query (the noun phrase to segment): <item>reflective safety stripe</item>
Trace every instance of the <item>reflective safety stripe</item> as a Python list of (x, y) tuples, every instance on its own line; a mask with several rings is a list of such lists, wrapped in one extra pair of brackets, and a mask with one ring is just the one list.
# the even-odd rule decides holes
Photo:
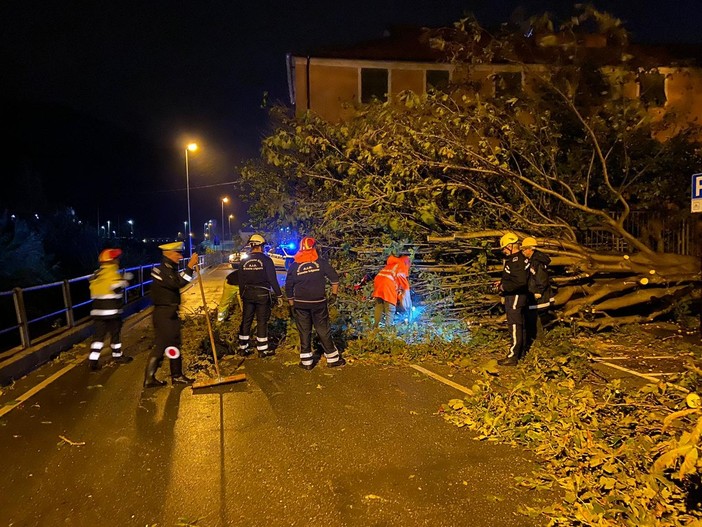
[(104, 343), (100, 341), (96, 341), (91, 344), (91, 350), (101, 350), (104, 345)]
[(95, 361), (99, 360), (100, 356), (100, 351), (92, 351), (89, 355), (89, 360), (94, 361)]
[(306, 365), (304, 366), (309, 366), (313, 365), (314, 362), (313, 359), (307, 359), (305, 360), (301, 360), (301, 364)]
[(264, 351), (268, 349), (268, 338), (266, 337), (258, 337), (257, 335), (256, 339), (258, 344), (257, 345), (257, 350), (260, 351)]
[(180, 274), (185, 280), (189, 282), (193, 280), (193, 276), (189, 275), (184, 272)]
[(549, 302), (544, 302), (546, 303), (541, 303), (534, 305), (530, 305), (529, 308), (530, 310), (534, 310), (543, 309), (548, 307), (552, 304)]
[(516, 310), (519, 299), (519, 295), (515, 295), (514, 297), (513, 308), (514, 310), (515, 308)]
[(115, 343), (110, 345), (113, 350), (117, 350), (121, 349), (122, 345), (121, 343)]
[(509, 352), (507, 356), (509, 358), (513, 357), (515, 354), (515, 347), (517, 343), (517, 326), (516, 324), (512, 324), (512, 333), (511, 338), (512, 340), (512, 344), (509, 349)]
[(112, 293), (114, 294), (97, 295), (92, 297), (93, 300), (102, 300), (117, 299), (121, 299), (123, 295), (116, 293)]
[(112, 353), (112, 357), (115, 358), (117, 358), (122, 357), (123, 353), (120, 351), (113, 351)]
[(314, 357), (314, 354), (311, 352), (307, 352), (309, 353), (300, 353), (300, 357), (303, 362), (304, 362), (304, 359), (309, 359)]
[(326, 360), (328, 364), (337, 362), (340, 360), (340, 356), (337, 349), (331, 354), (327, 354), (325, 353)]
[(92, 316), (107, 316), (119, 314), (123, 311), (120, 309), (94, 309), (90, 312)]
[(257, 345), (256, 347), (258, 351), (266, 351), (268, 348), (268, 344), (266, 343), (262, 345)]

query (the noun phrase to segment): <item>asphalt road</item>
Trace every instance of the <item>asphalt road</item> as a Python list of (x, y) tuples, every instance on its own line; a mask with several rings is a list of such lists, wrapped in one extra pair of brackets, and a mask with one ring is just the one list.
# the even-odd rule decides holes
[[(462, 394), (456, 390), (406, 366), (380, 367), (356, 363), (332, 370), (319, 366), (310, 372), (296, 368), (294, 353), (281, 353), (270, 359), (249, 358), (241, 365), (248, 381), (200, 391), (171, 387), (143, 390), (142, 383), (146, 356), (153, 337), (148, 317), (126, 330), (124, 350), (137, 358), (127, 365), (108, 364), (97, 374), (87, 369), (87, 341), (21, 381), (0, 397), (0, 404), (7, 404), (34, 386), (45, 384), (35, 395), (0, 418), (0, 456), (4, 465), (0, 482), (0, 525), (17, 526), (384, 526), (528, 526), (536, 523), (516, 512), (518, 505), (534, 505), (539, 494), (514, 488), (514, 475), (530, 475), (533, 463), (516, 448), (471, 440), (470, 434), (443, 421), (437, 412), (441, 404)], [(226, 268), (207, 276), (206, 293), (214, 305)], [(47, 381), (57, 370), (75, 366), (53, 382)], [(194, 303), (200, 289), (192, 288), (184, 296)]]

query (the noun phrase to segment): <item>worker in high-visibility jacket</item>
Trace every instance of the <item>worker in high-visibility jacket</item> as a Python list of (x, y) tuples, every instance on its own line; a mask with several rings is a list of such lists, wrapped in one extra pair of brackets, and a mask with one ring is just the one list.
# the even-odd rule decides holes
[(407, 255), (399, 257), (390, 254), (387, 260), (385, 267), (377, 274), (374, 280), (374, 290), (373, 295), (375, 299), (374, 314), (374, 327), (378, 328), (381, 322), (385, 318), (385, 327), (393, 326), (398, 301), (402, 301), (411, 308), (409, 276), (410, 260)]
[(123, 295), (125, 289), (128, 285), (128, 281), (131, 277), (130, 273), (120, 274), (119, 265), (119, 258), (123, 252), (119, 249), (109, 248), (101, 251), (98, 258), (100, 268), (89, 278), (89, 285), (92, 302), (91, 313), (94, 323), (95, 333), (90, 347), (89, 362), (90, 367), (94, 372), (100, 369), (99, 359), (107, 337), (109, 335), (113, 360), (119, 363), (129, 363), (133, 358), (123, 355), (121, 336), (123, 306), (124, 302)]
[(240, 291), (238, 274), (239, 274), (238, 268), (235, 268), (235, 270), (227, 275), (224, 281), (222, 294), (218, 306), (217, 322), (222, 322), (228, 319), (233, 309), (238, 305), (240, 311), (243, 311), (243, 302), (240, 295)]

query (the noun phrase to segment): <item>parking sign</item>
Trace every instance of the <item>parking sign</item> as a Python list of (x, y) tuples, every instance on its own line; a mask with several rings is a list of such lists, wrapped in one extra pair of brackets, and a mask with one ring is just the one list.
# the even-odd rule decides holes
[(702, 212), (702, 173), (692, 174), (691, 202), (691, 212), (695, 213)]

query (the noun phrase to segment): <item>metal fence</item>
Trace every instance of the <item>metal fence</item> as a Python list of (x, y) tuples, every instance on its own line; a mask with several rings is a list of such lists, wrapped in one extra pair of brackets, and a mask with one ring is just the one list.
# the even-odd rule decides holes
[[(0, 292), (0, 360), (19, 351), (56, 336), (89, 320), (92, 302), (90, 297), (89, 280), (92, 274), (66, 280), (23, 288), (16, 288), (11, 291)], [(158, 264), (149, 264), (143, 266), (121, 269), (121, 273), (132, 273), (130, 284), (125, 290), (123, 300), (126, 305), (148, 296), (148, 287), (151, 282), (151, 269)], [(207, 254), (200, 257), (200, 266), (206, 267), (220, 263), (222, 258), (221, 254)], [(184, 259), (178, 264), (181, 271), (188, 260)]]
[[(633, 211), (626, 220), (624, 226), (627, 231), (656, 251), (686, 255), (700, 255), (700, 244), (699, 235), (696, 228), (696, 218), (689, 217), (681, 219), (666, 218), (643, 211)], [(633, 248), (622, 238), (609, 232), (598, 230), (588, 230), (582, 233), (580, 242), (586, 247), (600, 251), (623, 252), (633, 252)]]

